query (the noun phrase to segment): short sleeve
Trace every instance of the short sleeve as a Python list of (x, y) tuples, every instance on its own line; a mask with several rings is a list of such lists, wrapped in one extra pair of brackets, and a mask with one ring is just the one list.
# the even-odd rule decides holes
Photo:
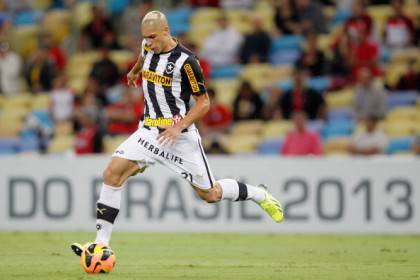
[(198, 96), (206, 93), (206, 90), (204, 82), (202, 70), (198, 61), (196, 57), (190, 56), (184, 63), (181, 70), (182, 74), (183, 83), (185, 83), (186, 84), (188, 89), (190, 90), (192, 95), (194, 95)]

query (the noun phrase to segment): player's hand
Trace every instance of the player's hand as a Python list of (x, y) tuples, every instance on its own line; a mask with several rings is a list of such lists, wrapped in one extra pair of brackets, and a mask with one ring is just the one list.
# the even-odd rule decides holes
[(159, 144), (162, 145), (171, 145), (175, 143), (177, 137), (181, 134), (182, 130), (176, 126), (172, 126), (163, 128), (161, 128), (165, 130), (159, 134), (157, 138)]
[(127, 75), (127, 82), (128, 86), (135, 87), (137, 87), (137, 82), (139, 79), (139, 73), (135, 73), (132, 71), (130, 71)]

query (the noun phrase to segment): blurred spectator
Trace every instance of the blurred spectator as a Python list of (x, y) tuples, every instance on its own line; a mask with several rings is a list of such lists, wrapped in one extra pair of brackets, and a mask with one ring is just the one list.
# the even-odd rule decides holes
[(247, 35), (241, 48), (240, 53), (241, 62), (245, 64), (252, 63), (260, 63), (268, 61), (271, 43), (271, 39), (269, 34), (263, 30), (263, 25), (262, 20), (259, 16), (255, 16), (252, 21), (253, 27), (253, 32)]
[(220, 5), (219, 0), (188, 0), (189, 4), (194, 7), (219, 7)]
[(325, 74), (326, 63), (324, 54), (318, 47), (318, 42), (316, 33), (311, 32), (306, 35), (307, 49), (302, 53), (300, 57), (296, 63), (297, 68), (308, 72), (310, 76), (321, 76)]
[(360, 132), (356, 131), (352, 137), (351, 142), (349, 148), (350, 153), (357, 155), (371, 155), (380, 154), (384, 153), (387, 147), (388, 141), (386, 136), (384, 132), (378, 126), (378, 118), (375, 116), (368, 116), (365, 120), (365, 130)]
[(222, 103), (218, 102), (215, 93), (214, 88), (207, 88), (207, 92), (209, 96), (211, 101), (209, 110), (204, 117), (200, 120), (200, 133), (205, 136), (209, 135), (222, 133), (227, 132), (231, 124), (232, 120), (232, 113), (228, 107)]
[(266, 97), (262, 111), (262, 118), (265, 120), (272, 120), (281, 119), (282, 116), (280, 111), (278, 107), (280, 103), (280, 100), (282, 96), (282, 92), (281, 91), (277, 86), (275, 83), (274, 85), (269, 88), (267, 94), (264, 96)]
[(101, 53), (101, 59), (93, 64), (93, 66), (89, 77), (98, 83), (102, 90), (115, 85), (119, 81), (120, 77), (119, 71), (117, 66), (110, 58), (110, 53), (108, 48), (102, 48)]
[(58, 42), (53, 38), (52, 34), (46, 33), (48, 34), (45, 34), (41, 37), (40, 46), (44, 47), (48, 52), (48, 56), (54, 65), (55, 69), (59, 71), (62, 71), (66, 65), (66, 55), (64, 51), (62, 51), (58, 44)]
[(281, 1), (277, 1), (275, 16), (274, 20), (277, 28), (277, 31), (281, 34), (287, 35), (296, 34), (300, 34), (302, 31), (299, 23), (298, 18), (293, 0), (285, 0)]
[(10, 96), (18, 93), (21, 89), (20, 82), (20, 78), (22, 67), (22, 60), (18, 54), (10, 50), (10, 45), (6, 42), (0, 42), (0, 91), (3, 95)]
[(357, 39), (354, 45), (351, 45), (350, 62), (352, 69), (352, 74), (353, 78), (356, 78), (360, 69), (365, 67), (369, 68), (372, 72), (375, 77), (381, 74), (380, 69), (378, 65), (379, 55), (379, 46), (374, 42), (369, 40), (368, 35), (366, 31), (360, 31), (358, 35)]
[(413, 44), (415, 40), (415, 30), (414, 23), (404, 12), (403, 8), (404, 0), (393, 0), (392, 5), (394, 13), (387, 21), (385, 25), (385, 41), (386, 45), (392, 49), (407, 47)]
[(136, 97), (134, 91), (135, 89), (130, 88), (125, 91), (120, 101), (113, 104), (109, 106), (105, 109), (105, 115), (108, 121), (107, 129), (107, 133), (112, 135), (121, 134), (130, 134), (137, 130), (138, 126), (138, 122), (143, 112), (143, 97)]
[(420, 134), (419, 134), (415, 136), (413, 146), (413, 151), (416, 155), (420, 155)]
[(324, 33), (327, 31), (326, 26), (326, 21), (323, 12), (321, 4), (316, 0), (296, 0), (296, 11), (299, 22), (302, 28), (302, 31), (304, 34), (308, 32), (313, 31), (317, 33)]
[(305, 72), (296, 70), (294, 74), (294, 86), (292, 90), (284, 94), (280, 100), (280, 108), (282, 116), (286, 119), (290, 119), (294, 112), (304, 111), (310, 120), (321, 119), (325, 118), (326, 112), (326, 104), (323, 96), (319, 93), (311, 89), (306, 87), (305, 82)]
[(408, 68), (407, 72), (402, 75), (399, 80), (397, 84), (395, 89), (400, 90), (416, 90), (420, 92), (420, 72), (416, 68), (416, 63), (417, 63), (415, 59), (411, 60), (410, 60), (408, 64)]
[(372, 116), (380, 119), (384, 117), (386, 113), (387, 105), (387, 96), (385, 91), (382, 85), (380, 85), (374, 81), (372, 73), (369, 68), (363, 68), (359, 71), (358, 78), (358, 82), (355, 89), (356, 94), (354, 104), (354, 108), (356, 116), (359, 120), (363, 119), (369, 116)]
[(92, 14), (92, 21), (83, 29), (82, 34), (81, 40), (82, 48), (99, 48), (104, 46), (104, 39), (109, 32), (113, 32), (112, 24), (110, 20), (104, 14), (103, 10), (98, 6), (93, 5), (91, 10)]
[(207, 38), (203, 44), (202, 49), (202, 56), (210, 62), (212, 66), (219, 65), (225, 65), (234, 64), (238, 62), (238, 56), (240, 47), (243, 41), (242, 35), (236, 29), (229, 25), (227, 16), (223, 13), (218, 20), (219, 28), (215, 31)]
[(76, 154), (83, 154), (100, 153), (102, 150), (102, 138), (99, 132), (98, 126), (93, 118), (92, 120), (92, 116), (88, 114), (78, 113), (77, 118), (80, 127), (76, 134), (75, 146), (75, 150)]
[(96, 101), (95, 95), (91, 93), (86, 93), (82, 98), (80, 104), (76, 107), (75, 116), (76, 139), (75, 150), (77, 154), (81, 154), (98, 153), (102, 151), (102, 135), (100, 131), (101, 127), (101, 110), (98, 105)]
[(50, 95), (51, 99), (50, 113), (52, 118), (55, 123), (67, 121), (72, 119), (73, 115), (74, 107), (74, 94), (72, 90), (68, 87), (67, 82), (67, 77), (63, 74), (56, 79), (54, 89), (52, 90)]
[(261, 117), (263, 102), (259, 94), (255, 92), (251, 85), (248, 81), (244, 81), (241, 85), (238, 93), (234, 101), (233, 106), (233, 117), (235, 121), (247, 120), (260, 119)]
[(344, 27), (344, 32), (349, 36), (350, 42), (357, 41), (359, 36), (361, 32), (365, 33), (368, 38), (372, 31), (373, 26), (373, 22), (371, 18), (366, 11), (366, 6), (363, 0), (355, 0), (352, 6), (352, 16), (345, 22)]
[(208, 148), (206, 148), (206, 153), (211, 154), (228, 154), (228, 152), (223, 146), (220, 142), (215, 140), (216, 141), (212, 141)]
[(52, 88), (54, 79), (56, 74), (53, 62), (51, 60), (49, 57), (48, 51), (45, 47), (40, 47), (33, 52), (27, 61), (25, 72), (26, 79), (30, 88), (32, 92), (46, 91), (50, 91)]
[(253, 9), (255, 5), (255, 0), (221, 0), (221, 7), (224, 9)]
[(351, 10), (353, 4), (355, 0), (335, 0), (337, 10), (343, 11), (347, 11)]
[(281, 154), (288, 156), (323, 155), (323, 149), (320, 137), (318, 133), (314, 131), (310, 131), (307, 127), (307, 118), (305, 112), (295, 112), (292, 117), (294, 126), (294, 130), (288, 133), (286, 137), (285, 141), (282, 147)]
[(347, 34), (343, 34), (335, 46), (333, 46), (333, 53), (332, 58), (330, 62), (329, 69), (329, 74), (333, 76), (333, 82), (335, 87), (339, 87), (343, 86), (347, 83), (351, 76), (351, 72), (350, 59), (351, 48), (349, 38)]

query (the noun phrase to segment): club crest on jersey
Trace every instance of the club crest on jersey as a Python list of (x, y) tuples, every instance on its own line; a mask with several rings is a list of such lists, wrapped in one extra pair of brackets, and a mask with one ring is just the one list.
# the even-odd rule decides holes
[(172, 62), (168, 62), (165, 69), (165, 73), (169, 74), (173, 73), (173, 72), (175, 68), (175, 64)]

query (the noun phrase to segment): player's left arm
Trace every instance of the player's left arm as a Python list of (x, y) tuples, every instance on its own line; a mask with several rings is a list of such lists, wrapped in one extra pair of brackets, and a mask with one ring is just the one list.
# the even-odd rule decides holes
[(195, 104), (190, 110), (184, 118), (173, 126), (165, 129), (165, 131), (159, 134), (158, 139), (161, 144), (165, 144), (167, 143), (172, 144), (180, 133), (196, 121), (203, 117), (208, 111), (210, 107), (210, 99), (208, 95), (204, 84), (204, 80), (201, 68), (196, 58), (191, 57), (187, 59), (182, 68), (182, 74), (184, 82), (187, 84), (187, 88), (191, 93), (195, 101)]

